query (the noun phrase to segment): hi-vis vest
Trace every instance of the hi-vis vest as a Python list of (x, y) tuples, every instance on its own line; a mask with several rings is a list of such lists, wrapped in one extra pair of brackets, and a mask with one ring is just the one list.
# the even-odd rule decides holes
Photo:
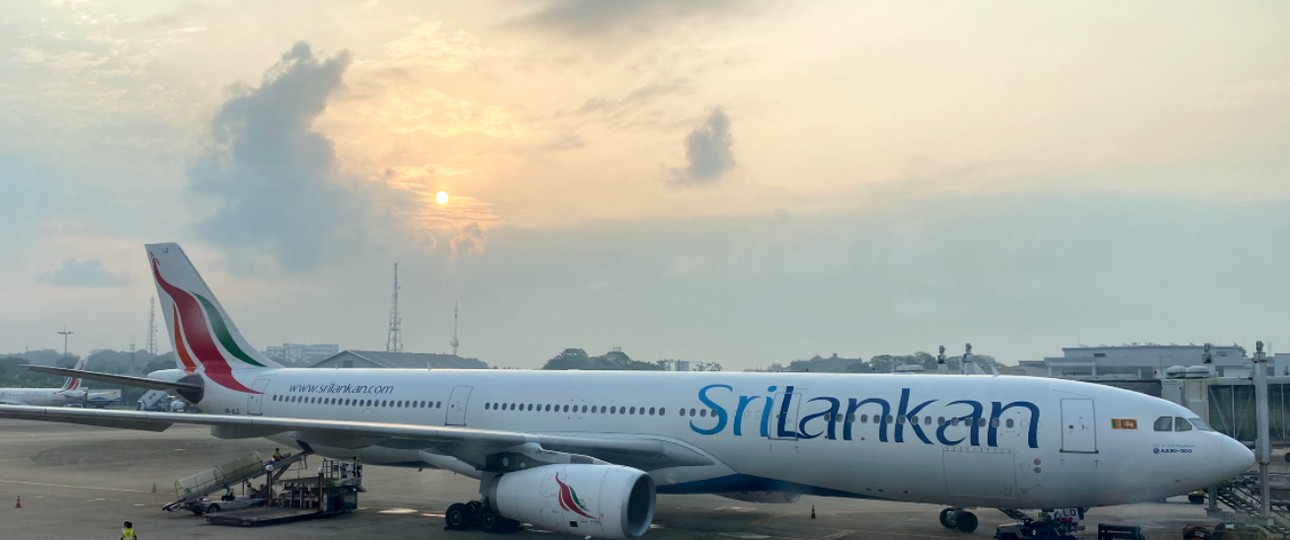
[(133, 528), (123, 528), (122, 531), (121, 538), (124, 540), (132, 540), (136, 538)]

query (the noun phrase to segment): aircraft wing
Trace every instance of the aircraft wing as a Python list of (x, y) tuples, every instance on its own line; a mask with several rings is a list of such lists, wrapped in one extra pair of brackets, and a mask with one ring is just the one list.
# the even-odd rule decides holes
[(710, 458), (683, 445), (663, 439), (626, 436), (600, 436), (589, 434), (540, 434), (450, 426), (430, 426), (396, 423), (209, 414), (198, 414), (12, 406), (0, 405), (0, 418), (7, 418), (90, 425), (161, 432), (176, 424), (212, 426), (212, 434), (222, 438), (266, 437), (286, 433), (299, 433), (316, 444), (346, 448), (357, 448), (372, 445), (406, 449), (423, 449), (433, 453), (451, 456), (476, 467), (484, 466), (488, 456), (529, 444), (535, 444), (546, 450), (591, 456), (604, 461), (652, 470), (667, 467), (711, 464)]
[(105, 373), (75, 369), (33, 365), (22, 365), (27, 369), (38, 372), (68, 377), (74, 377), (135, 387), (171, 391), (175, 392), (188, 391), (202, 392), (203, 388), (200, 384), (184, 382), (174, 382), (148, 378)]

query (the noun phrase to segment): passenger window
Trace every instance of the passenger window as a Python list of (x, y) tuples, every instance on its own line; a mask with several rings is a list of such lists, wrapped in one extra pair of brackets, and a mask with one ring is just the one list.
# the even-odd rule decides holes
[(661, 415), (659, 416), (665, 415), (666, 409), (661, 407), (660, 406), (658, 414)]
[(1014, 427), (1014, 420), (1012, 419), (1007, 419), (1006, 422), (1006, 428), (1010, 428)]
[(1158, 432), (1165, 432), (1172, 431), (1173, 425), (1173, 419), (1170, 417), (1158, 417), (1154, 423), (1154, 430)]
[(1192, 426), (1186, 419), (1179, 417), (1175, 417), (1175, 431), (1181, 432), (1186, 431), (1192, 431)]
[(998, 428), (1000, 424), (1000, 423), (998, 418), (994, 418), (990, 420), (990, 423), (991, 427)]
[(701, 417), (706, 417), (707, 415), (707, 410), (705, 409), (701, 409), (699, 412)]
[(847, 416), (847, 422), (854, 424), (856, 420), (856, 416), (853, 414), (851, 414)]

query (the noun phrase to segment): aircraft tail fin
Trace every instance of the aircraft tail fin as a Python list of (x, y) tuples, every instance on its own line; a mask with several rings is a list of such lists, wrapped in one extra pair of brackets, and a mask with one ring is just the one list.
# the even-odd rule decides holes
[(177, 367), (190, 374), (198, 373), (226, 388), (247, 393), (255, 392), (238, 381), (234, 374), (238, 372), (283, 367), (263, 355), (245, 339), (179, 245), (174, 243), (146, 244), (150, 266), (157, 286), (159, 303), (166, 322), (167, 333), (175, 350)]
[[(72, 391), (80, 389), (81, 385), (81, 378), (73, 376), (72, 377), (68, 377), (60, 391)], [(73, 369), (79, 371), (84, 369), (87, 363), (88, 356), (80, 358)]]

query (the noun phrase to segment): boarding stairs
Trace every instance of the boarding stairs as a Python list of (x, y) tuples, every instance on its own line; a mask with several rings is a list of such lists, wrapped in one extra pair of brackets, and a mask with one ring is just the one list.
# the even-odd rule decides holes
[(137, 402), (137, 409), (145, 411), (168, 411), (171, 398), (168, 393), (162, 390), (156, 390), (155, 389), (147, 392), (140, 397)]
[(1269, 532), (1278, 535), (1282, 538), (1290, 538), (1290, 501), (1278, 499), (1277, 492), (1273, 492), (1270, 517), (1266, 522), (1261, 517), (1259, 477), (1257, 473), (1246, 473), (1235, 478), (1231, 481), (1218, 487), (1215, 491), (1217, 500), (1232, 510), (1242, 522), (1260, 525)]
[(175, 493), (178, 499), (164, 506), (162, 510), (169, 511), (187, 508), (201, 504), (203, 498), (220, 491), (229, 491), (234, 487), (266, 475), (270, 475), (269, 483), (274, 482), (295, 464), (305, 459), (313, 451), (307, 450), (288, 455), (276, 460), (264, 460), (258, 452), (253, 452), (179, 480), (175, 482)]

